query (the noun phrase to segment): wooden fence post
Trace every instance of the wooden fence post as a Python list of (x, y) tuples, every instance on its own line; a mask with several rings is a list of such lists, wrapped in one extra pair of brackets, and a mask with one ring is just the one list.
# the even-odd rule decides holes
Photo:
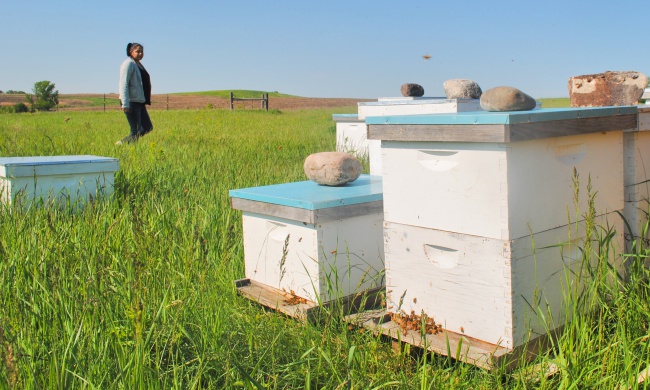
[[(262, 94), (261, 98), (234, 98), (234, 93), (232, 92), (231, 91), (229, 95), (230, 99), (230, 111), (234, 110), (234, 102), (235, 100), (240, 101), (245, 101), (243, 102), (249, 101), (253, 102), (258, 100), (261, 101), (261, 109), (266, 109), (267, 112), (268, 110), (268, 93), (262, 93)], [(254, 107), (254, 105), (251, 106)]]

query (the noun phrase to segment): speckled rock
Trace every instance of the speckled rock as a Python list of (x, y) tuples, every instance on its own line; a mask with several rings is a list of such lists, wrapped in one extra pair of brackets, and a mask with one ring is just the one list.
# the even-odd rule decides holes
[(598, 74), (575, 76), (570, 78), (568, 83), (569, 95), (572, 107), (614, 106), (631, 105), (636, 105), (641, 97), (647, 84), (647, 77), (643, 73), (631, 71), (616, 72), (608, 71)]
[(482, 109), (488, 111), (521, 111), (530, 110), (536, 107), (536, 101), (530, 96), (516, 88), (504, 86), (500, 86), (488, 90), (483, 93), (480, 99), (480, 104)]
[(463, 79), (451, 79), (443, 82), (443, 88), (447, 98), (450, 99), (478, 99), (482, 96), (482, 91), (479, 85), (475, 82), (471, 80)]
[(362, 166), (359, 160), (355, 157), (347, 153), (341, 152), (322, 152), (309, 155), (304, 162), (304, 172), (309, 179), (321, 185), (334, 186), (342, 185), (356, 180), (362, 174)]
[(424, 94), (424, 88), (420, 85), (418, 84), (408, 83), (401, 86), (401, 90), (402, 96), (407, 97), (422, 97)]

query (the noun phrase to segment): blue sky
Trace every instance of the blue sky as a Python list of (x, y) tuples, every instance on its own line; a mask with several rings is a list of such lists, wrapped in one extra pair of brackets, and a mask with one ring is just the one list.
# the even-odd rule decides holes
[(3, 53), (0, 62), (0, 90), (31, 90), (35, 81), (46, 80), (54, 82), (61, 93), (108, 93), (117, 91), (119, 65), (125, 57), (125, 45), (132, 40), (145, 46), (144, 63), (152, 77), (153, 93), (164, 93), (237, 89), (273, 91), (309, 97), (335, 97), (368, 98), (399, 96), (402, 83), (418, 83), (424, 87), (426, 96), (444, 96), (442, 85), (446, 79), (464, 78), (476, 81), (484, 90), (503, 85), (516, 87), (536, 98), (568, 96), (568, 77), (614, 70), (634, 70), (650, 75), (650, 2), (631, 0), (619, 3), (599, 0), (527, 1), (517, 0), (467, 1), (338, 1), (252, 1), (248, 0), (214, 1), (148, 1), (33, 0), (29, 2), (8, 1), (3, 4), (1, 17)]

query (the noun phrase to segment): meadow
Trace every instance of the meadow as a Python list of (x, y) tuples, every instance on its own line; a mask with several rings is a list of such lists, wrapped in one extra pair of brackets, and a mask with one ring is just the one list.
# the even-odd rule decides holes
[[(628, 283), (620, 283), (604, 265), (608, 256), (622, 256), (607, 250), (607, 237), (582, 248), (585, 261), (598, 263), (586, 294), (574, 297), (578, 303), (573, 319), (550, 349), (512, 373), (501, 369), (489, 372), (444, 356), (419, 353), (408, 347), (394, 348), (387, 340), (344, 323), (336, 306), (318, 323), (300, 323), (238, 296), (233, 281), (244, 277), (241, 213), (230, 208), (228, 189), (305, 180), (302, 163), (310, 153), (335, 150), (335, 125), (330, 115), (356, 112), (354, 107), (289, 111), (157, 110), (151, 112), (155, 130), (135, 144), (114, 146), (114, 142), (127, 134), (126, 120), (121, 112), (78, 111), (29, 114), (0, 114), (0, 156), (59, 155), (94, 155), (120, 158), (120, 170), (116, 173), (114, 194), (81, 207), (31, 207), (23, 209), (0, 205), (0, 388), (41, 389), (382, 389), (506, 389), (637, 388), (638, 375), (650, 366), (650, 284), (643, 262), (648, 250), (641, 242), (626, 256), (631, 265)], [(594, 227), (593, 236), (600, 237), (598, 227)], [(549, 367), (554, 367), (554, 375), (546, 375)]]

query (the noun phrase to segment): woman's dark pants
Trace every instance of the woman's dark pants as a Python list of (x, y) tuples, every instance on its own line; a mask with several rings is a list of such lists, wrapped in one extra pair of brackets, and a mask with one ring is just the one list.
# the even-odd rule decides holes
[(138, 138), (143, 136), (153, 130), (153, 125), (150, 118), (144, 103), (139, 103), (131, 102), (130, 111), (125, 113), (127, 119), (130, 126), (130, 135), (123, 140), (130, 142), (136, 141)]

